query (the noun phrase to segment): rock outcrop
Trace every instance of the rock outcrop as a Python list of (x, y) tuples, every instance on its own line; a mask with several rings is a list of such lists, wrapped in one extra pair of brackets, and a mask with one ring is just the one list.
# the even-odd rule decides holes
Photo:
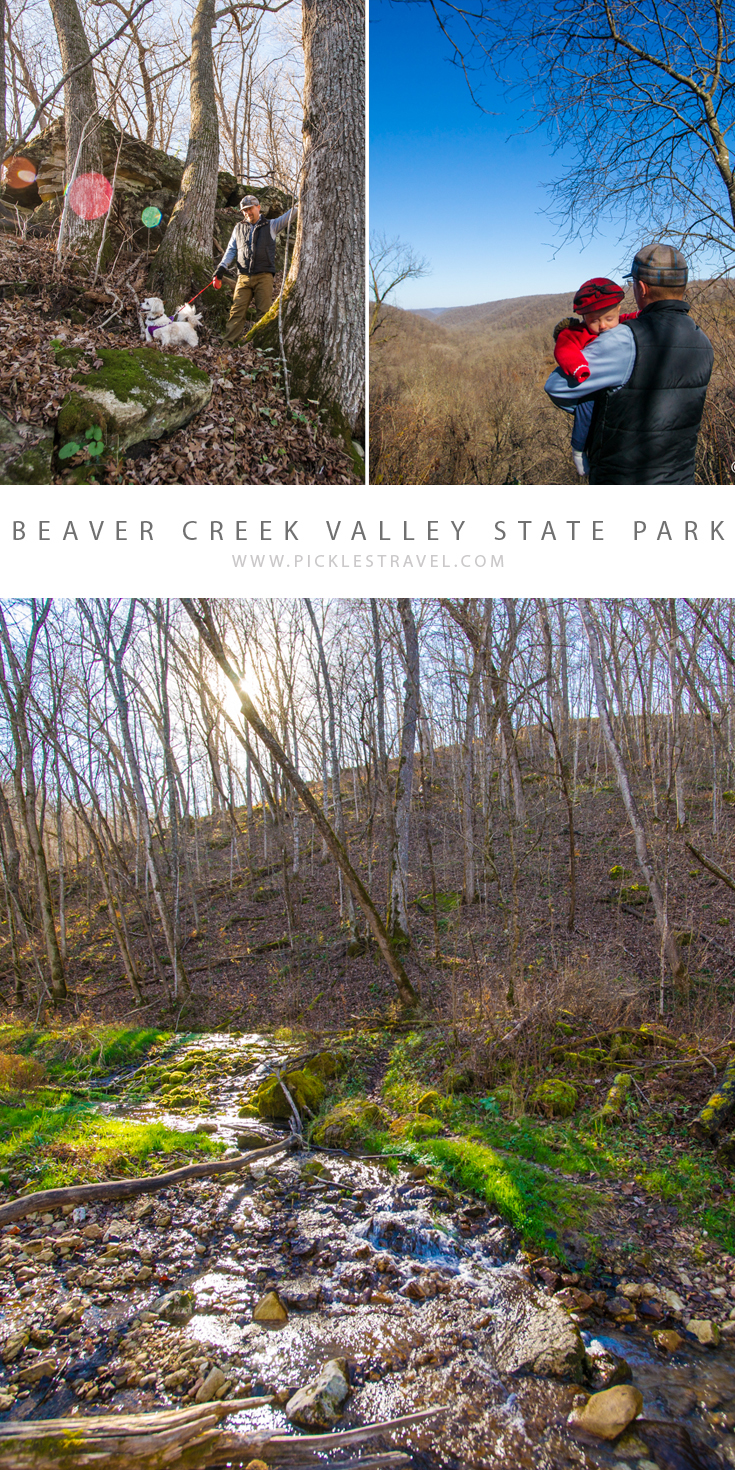
[[(124, 131), (123, 135), (110, 120), (104, 120), (100, 132), (103, 172), (112, 183), (120, 145), (115, 194), (110, 224), (113, 237), (131, 234), (139, 249), (158, 247), (179, 193), (185, 161), (152, 146)], [(0, 207), (0, 228), (16, 232), (16, 205), (31, 233), (44, 235), (55, 227), (61, 212), (65, 183), (65, 135), (63, 118), (58, 118), (17, 151), (36, 169), (36, 180), (20, 188), (6, 184), (0, 193), (5, 208)], [(235, 223), (240, 219), (239, 200), (248, 191), (256, 194), (267, 219), (283, 213), (292, 203), (289, 193), (275, 187), (239, 182), (230, 172), (219, 170), (215, 223), (215, 248), (223, 250)], [(141, 220), (142, 210), (150, 205), (161, 210), (163, 220), (149, 235)]]

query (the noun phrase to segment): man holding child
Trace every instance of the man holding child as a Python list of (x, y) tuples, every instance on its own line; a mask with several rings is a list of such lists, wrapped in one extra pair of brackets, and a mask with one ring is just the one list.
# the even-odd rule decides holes
[(636, 254), (631, 269), (637, 312), (620, 317), (621, 287), (602, 277), (583, 283), (573, 302), (583, 321), (563, 322), (557, 332), (555, 355), (559, 365), (546, 381), (545, 390), (556, 405), (576, 415), (572, 443), (575, 466), (581, 475), (589, 469), (590, 484), (694, 484), (696, 444), (713, 363), (713, 349), (705, 333), (689, 318), (689, 305), (683, 300), (689, 272), (683, 254), (671, 246), (651, 243)]

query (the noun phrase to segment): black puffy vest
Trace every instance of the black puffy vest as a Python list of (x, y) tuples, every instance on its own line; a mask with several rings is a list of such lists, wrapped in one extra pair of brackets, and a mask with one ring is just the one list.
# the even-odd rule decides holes
[(591, 484), (694, 484), (696, 442), (715, 354), (707, 336), (688, 318), (688, 303), (669, 299), (650, 303), (637, 318), (627, 324), (635, 336), (636, 358), (630, 380), (620, 389), (606, 389), (595, 395), (595, 405), (587, 446)]
[(260, 219), (254, 225), (244, 221), (236, 226), (237, 260), (238, 271), (242, 274), (253, 275), (266, 272), (275, 273), (276, 240), (271, 235), (270, 220)]

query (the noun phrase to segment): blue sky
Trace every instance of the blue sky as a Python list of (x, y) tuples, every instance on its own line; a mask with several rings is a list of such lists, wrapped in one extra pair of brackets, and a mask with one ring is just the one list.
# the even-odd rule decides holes
[(619, 277), (633, 256), (614, 232), (604, 231), (583, 249), (578, 241), (563, 244), (553, 221), (542, 213), (550, 198), (544, 186), (559, 174), (562, 161), (541, 131), (518, 136), (525, 126), (520, 103), (510, 103), (488, 72), (481, 86), (485, 114), (473, 104), (461, 71), (448, 61), (449, 48), (427, 4), (391, 4), (384, 0), (370, 0), (370, 227), (391, 237), (398, 236), (431, 261), (431, 276), (404, 284), (393, 300), (404, 308), (465, 305), (517, 296), (571, 291), (593, 274)]

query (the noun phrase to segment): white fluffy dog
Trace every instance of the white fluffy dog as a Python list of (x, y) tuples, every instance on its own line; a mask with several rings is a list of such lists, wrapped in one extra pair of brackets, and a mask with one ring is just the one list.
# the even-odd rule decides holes
[(201, 321), (201, 316), (192, 305), (187, 304), (178, 308), (173, 320), (165, 313), (163, 301), (159, 298), (152, 297), (144, 299), (141, 303), (141, 313), (145, 314), (143, 324), (143, 334), (146, 345), (175, 346), (184, 344), (196, 347), (198, 343), (198, 336), (195, 328)]

